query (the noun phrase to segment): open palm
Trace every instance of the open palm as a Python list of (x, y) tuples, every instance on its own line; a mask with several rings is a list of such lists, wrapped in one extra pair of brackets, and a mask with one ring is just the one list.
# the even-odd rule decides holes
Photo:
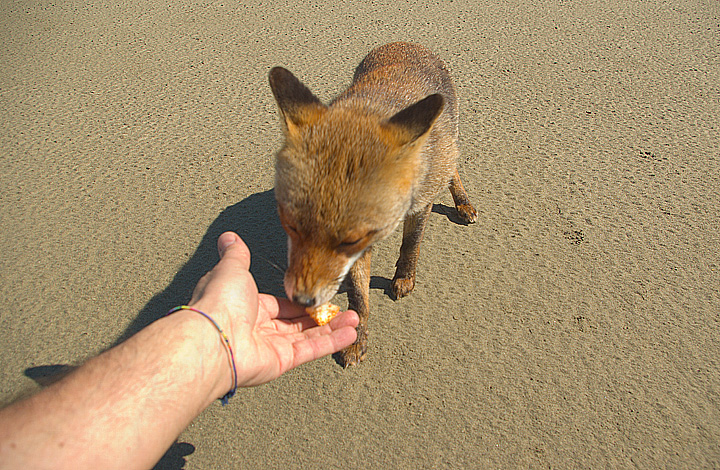
[(304, 363), (335, 352), (352, 344), (356, 338), (357, 314), (352, 311), (343, 312), (327, 325), (317, 326), (301, 307), (285, 299), (279, 299), (271, 295), (258, 293), (257, 287), (250, 271), (250, 253), (246, 245), (235, 233), (226, 232), (218, 239), (218, 248), (221, 258), (220, 262), (200, 280), (193, 293), (191, 305), (211, 315), (226, 330), (234, 351), (239, 386), (250, 386), (265, 383), (278, 377), (287, 371)]

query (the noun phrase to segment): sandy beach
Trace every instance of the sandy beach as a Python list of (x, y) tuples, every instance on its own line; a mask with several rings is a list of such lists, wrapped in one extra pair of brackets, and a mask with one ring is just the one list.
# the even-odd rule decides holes
[[(307, 364), (266, 385), (240, 391), (227, 408), (214, 403), (178, 438), (156, 469), (553, 468), (719, 469), (720, 463), (720, 6), (717, 2), (469, 2), (230, 1), (202, 2), (148, 0), (116, 6), (81, 2), (3, 2), (0, 6), (0, 110), (0, 299), (0, 403), (37, 391), (48, 376), (105, 350), (187, 300), (196, 281), (217, 262), (216, 238), (227, 229), (239, 232), (253, 252), (252, 270), (261, 291), (283, 296), (282, 270), (286, 263), (286, 239), (275, 212), (273, 158), (282, 140), (277, 109), (267, 82), (268, 70), (279, 65), (290, 69), (326, 103), (349, 84), (356, 64), (376, 45), (399, 40), (424, 44), (448, 63), (458, 91), (460, 107), (460, 174), (479, 215), (478, 224), (458, 225), (449, 191), (437, 199), (421, 250), (416, 290), (397, 302), (388, 293), (400, 242), (399, 231), (376, 247), (373, 259), (369, 353), (363, 365), (343, 370), (329, 357)], [(341, 293), (334, 302), (348, 305)]]

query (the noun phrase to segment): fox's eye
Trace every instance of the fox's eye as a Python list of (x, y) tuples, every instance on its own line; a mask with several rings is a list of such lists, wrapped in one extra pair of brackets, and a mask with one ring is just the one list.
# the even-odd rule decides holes
[(342, 250), (350, 250), (363, 249), (372, 236), (376, 234), (378, 230), (372, 230), (360, 236), (350, 236), (338, 244), (338, 248)]
[(345, 249), (354, 247), (358, 245), (365, 237), (361, 237), (361, 238), (349, 240), (350, 241), (344, 241), (339, 244), (339, 248), (341, 248)]

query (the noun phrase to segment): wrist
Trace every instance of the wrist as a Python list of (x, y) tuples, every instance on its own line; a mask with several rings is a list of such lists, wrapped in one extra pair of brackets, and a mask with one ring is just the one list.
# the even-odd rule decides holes
[[(192, 367), (196, 372), (196, 383), (200, 386), (207, 386), (207, 406), (213, 401), (226, 395), (234, 386), (233, 366), (230, 361), (222, 334), (210, 319), (195, 311), (182, 309), (173, 313), (163, 320), (173, 321), (173, 327), (178, 329), (184, 339), (185, 346), (178, 356), (178, 360), (188, 367)], [(218, 322), (218, 326), (222, 327)]]

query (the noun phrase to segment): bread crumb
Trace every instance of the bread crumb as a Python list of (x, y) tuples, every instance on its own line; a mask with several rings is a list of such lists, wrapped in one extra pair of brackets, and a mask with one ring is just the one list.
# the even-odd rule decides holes
[(339, 306), (334, 305), (330, 303), (326, 303), (316, 307), (310, 307), (306, 308), (307, 314), (320, 326), (324, 325), (331, 321), (341, 310)]

